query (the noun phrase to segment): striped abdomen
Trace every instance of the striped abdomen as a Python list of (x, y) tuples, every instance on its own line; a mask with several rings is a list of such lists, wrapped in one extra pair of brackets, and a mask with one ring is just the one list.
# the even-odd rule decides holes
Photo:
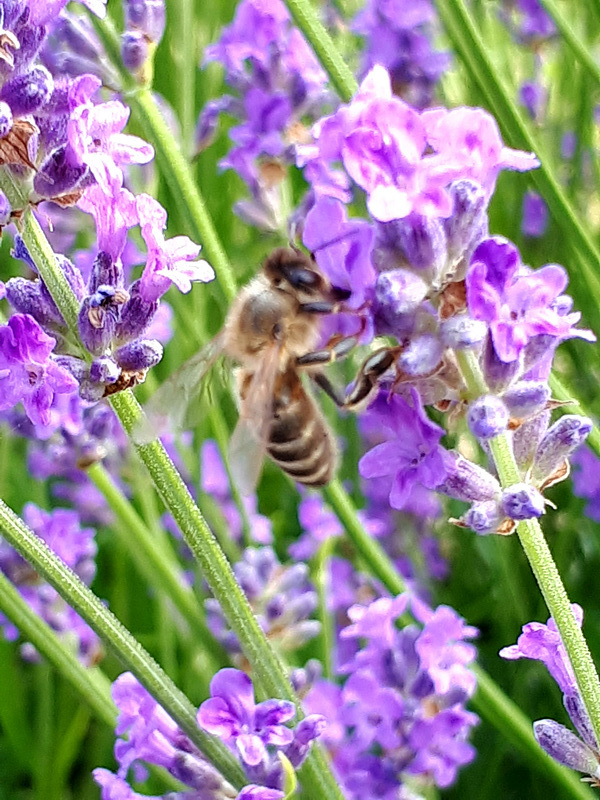
[(334, 476), (337, 465), (337, 450), (332, 432), (320, 410), (305, 389), (296, 370), (290, 369), (277, 380), (273, 400), (273, 417), (267, 437), (267, 452), (276, 464), (293, 479), (308, 486), (322, 486), (330, 482)]

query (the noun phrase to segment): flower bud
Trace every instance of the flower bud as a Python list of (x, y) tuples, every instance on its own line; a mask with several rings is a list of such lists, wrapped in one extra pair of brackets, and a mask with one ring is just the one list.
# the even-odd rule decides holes
[(590, 718), (580, 695), (578, 694), (563, 695), (563, 702), (571, 720), (585, 743), (594, 750), (598, 751), (598, 745)]
[(51, 97), (54, 85), (52, 76), (45, 67), (39, 65), (34, 67), (28, 72), (19, 75), (5, 82), (0, 90), (0, 99), (8, 104), (14, 117), (18, 117), (34, 113), (43, 107)]
[(414, 326), (414, 313), (426, 297), (428, 287), (426, 283), (421, 277), (406, 269), (395, 269), (380, 274), (376, 280), (375, 291), (375, 313), (378, 329), (382, 332), (387, 332), (400, 338), (411, 333)]
[(542, 481), (554, 473), (564, 462), (585, 440), (591, 431), (593, 426), (589, 418), (576, 415), (564, 415), (551, 426), (540, 443), (535, 455), (532, 472), (533, 480)]
[(10, 202), (5, 194), (0, 189), (0, 227), (6, 226), (9, 223), (12, 211), (12, 208)]
[(451, 317), (441, 322), (439, 331), (441, 341), (445, 346), (453, 349), (462, 350), (476, 347), (484, 341), (488, 329), (486, 323), (479, 320), (475, 320), (464, 314), (460, 314)]
[(511, 384), (519, 373), (520, 369), (519, 360), (508, 362), (501, 361), (496, 353), (491, 336), (488, 335), (484, 347), (483, 359), (482, 363), (485, 381), (490, 391), (495, 394), (500, 394), (506, 390)]
[(147, 60), (149, 51), (148, 42), (143, 33), (139, 31), (125, 31), (121, 37), (121, 55), (123, 63), (126, 69), (135, 74), (143, 67)]
[(34, 190), (40, 197), (49, 198), (58, 197), (74, 189), (80, 182), (88, 170), (87, 166), (82, 164), (73, 164), (68, 157), (68, 146), (63, 144), (52, 151), (43, 162), (33, 181)]
[(545, 502), (543, 497), (539, 491), (532, 485), (524, 483), (518, 483), (509, 487), (503, 491), (501, 501), (501, 508), (504, 514), (515, 521), (519, 521), (534, 518), (538, 518), (543, 515), (545, 508)]
[(157, 340), (134, 340), (115, 351), (114, 356), (117, 362), (124, 371), (136, 372), (146, 370), (154, 366), (161, 360), (163, 353), (162, 345)]
[(424, 334), (419, 336), (414, 337), (402, 352), (398, 358), (397, 363), (400, 370), (414, 377), (423, 376), (431, 373), (440, 362), (442, 356), (443, 350), (442, 346), (437, 337), (431, 334)]
[(549, 387), (546, 382), (538, 381), (520, 381), (505, 392), (502, 399), (510, 411), (511, 417), (519, 419), (527, 418), (542, 411), (545, 407), (551, 395)]
[(120, 319), (116, 327), (115, 336), (116, 341), (123, 344), (141, 335), (148, 326), (154, 315), (159, 305), (158, 301), (149, 302), (143, 299), (140, 293), (140, 280), (133, 282), (129, 289), (129, 298), (121, 308)]
[(436, 490), (453, 498), (468, 502), (494, 500), (500, 497), (501, 489), (500, 484), (495, 477), (478, 465), (470, 461), (454, 451), (449, 451), (446, 455), (445, 463), (446, 471), (446, 477)]
[(502, 518), (498, 502), (494, 500), (478, 502), (473, 503), (471, 507), (460, 519), (463, 524), (471, 529), (479, 535), (484, 535), (496, 532)]
[(110, 356), (102, 356), (93, 361), (90, 367), (90, 380), (94, 383), (111, 384), (116, 382), (119, 377), (121, 370), (118, 365)]
[(509, 410), (501, 399), (493, 395), (485, 395), (480, 397), (469, 405), (467, 415), (467, 419), (470, 430), (476, 438), (483, 440), (491, 439), (506, 430), (509, 420)]
[(545, 719), (534, 722), (534, 735), (538, 743), (546, 753), (558, 763), (581, 772), (588, 774), (596, 779), (600, 779), (600, 766), (597, 754), (566, 727), (553, 720)]
[(549, 411), (544, 411), (523, 422), (513, 434), (513, 452), (520, 470), (524, 473), (531, 468), (536, 451), (549, 426), (551, 415)]
[(64, 321), (53, 301), (47, 299), (41, 290), (42, 285), (40, 280), (31, 280), (20, 277), (10, 278), (6, 285), (6, 298), (17, 313), (30, 314), (43, 328), (64, 327)]
[(484, 189), (477, 183), (467, 179), (453, 182), (447, 191), (453, 197), (454, 205), (452, 213), (448, 218), (443, 220), (443, 225), (447, 239), (447, 259), (449, 263), (455, 265), (453, 280), (462, 279), (472, 253), (479, 242), (487, 235), (488, 225), (486, 209), (487, 205)]

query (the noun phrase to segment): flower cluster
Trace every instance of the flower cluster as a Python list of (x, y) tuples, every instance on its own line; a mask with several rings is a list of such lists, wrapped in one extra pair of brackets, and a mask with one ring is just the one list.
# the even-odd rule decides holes
[[(18, 589), (23, 598), (39, 617), (47, 623), (86, 665), (90, 666), (98, 662), (102, 654), (99, 638), (74, 610), (64, 602), (56, 590), (44, 581), (22, 557), (6, 542), (0, 540), (0, 569)], [(96, 571), (95, 558), (96, 553), (95, 532), (92, 528), (81, 528), (79, 516), (75, 511), (63, 509), (46, 512), (29, 502), (23, 510), (23, 518), (41, 540), (88, 585), (92, 582)], [(1, 613), (0, 622), (7, 640), (15, 640), (18, 636), (18, 629)], [(25, 658), (36, 659), (38, 654), (30, 644), (23, 644), (22, 653)]]
[(428, 0), (368, 0), (364, 8), (357, 14), (352, 24), (353, 30), (365, 37), (365, 49), (363, 59), (363, 74), (377, 64), (384, 66), (390, 74), (394, 93), (415, 107), (421, 109), (430, 105), (437, 82), (450, 65), (450, 54), (434, 50), (432, 36), (437, 19), (433, 4)]
[[(512, 660), (526, 658), (541, 661), (558, 685), (563, 695), (564, 706), (574, 726), (579, 733), (579, 737), (563, 725), (547, 718), (534, 722), (534, 734), (541, 747), (558, 763), (587, 774), (594, 785), (600, 785), (600, 745), (597, 740), (563, 643), (554, 621), (551, 617), (546, 624), (536, 622), (526, 623), (516, 644), (503, 648), (499, 654), (504, 658)], [(583, 611), (580, 606), (573, 604), (572, 609), (577, 624), (581, 627), (583, 619)]]
[(238, 202), (233, 208), (245, 221), (267, 230), (278, 230), (284, 226), (287, 212), (281, 190), (286, 166), (294, 163), (294, 143), (304, 138), (304, 119), (313, 121), (321, 114), (327, 98), (326, 76), (303, 37), (291, 23), (289, 14), (281, 0), (241, 0), (232, 24), (224, 29), (218, 42), (209, 46), (205, 54), (205, 62), (219, 61), (224, 67), (226, 80), (240, 96), (225, 95), (207, 104), (198, 120), (196, 138), (200, 150), (211, 140), (220, 114), (225, 112), (241, 121), (228, 131), (234, 146), (220, 163), (221, 168), (235, 170), (249, 188), (251, 199)]
[[(155, 199), (143, 194), (136, 197), (124, 187), (125, 169), (134, 164), (147, 164), (153, 157), (153, 148), (141, 139), (122, 132), (129, 118), (129, 109), (118, 100), (97, 103), (94, 99), (103, 81), (92, 73), (72, 75), (58, 71), (56, 77), (40, 61), (52, 15), (17, 1), (3, 8), (3, 47), (1, 99), (0, 164), (11, 168), (21, 196), (36, 204), (47, 198), (63, 206), (77, 205), (95, 218), (97, 233), (97, 253), (87, 282), (69, 259), (57, 254), (57, 262), (80, 305), (79, 334), (87, 353), (80, 353), (69, 338), (67, 326), (42, 279), (13, 278), (1, 289), (16, 313), (2, 329), (2, 386), (0, 408), (5, 410), (22, 401), (33, 424), (49, 426), (56, 397), (78, 390), (84, 400), (98, 400), (101, 396), (135, 385), (162, 356), (160, 343), (144, 336), (158, 308), (158, 300), (174, 282), (182, 291), (189, 291), (192, 280), (211, 281), (215, 274), (205, 261), (195, 261), (200, 248), (184, 236), (165, 240), (166, 212)], [(126, 286), (122, 259), (129, 230), (137, 225), (147, 246), (147, 257), (141, 278)], [(132, 3), (127, 16), (128, 25), (151, 29), (160, 36), (160, 3), (152, 12)], [(18, 236), (14, 253), (36, 274), (38, 269)], [(7, 224), (12, 209), (6, 207), (2, 224)]]
[[(281, 566), (272, 547), (246, 548), (241, 559), (234, 566), (234, 573), (252, 608), (261, 627), (271, 642), (283, 651), (296, 650), (319, 633), (321, 623), (310, 618), (318, 604), (317, 595), (308, 578), (308, 569), (305, 563), (298, 562), (290, 566)], [(240, 647), (236, 637), (227, 627), (221, 608), (216, 600), (209, 598), (205, 602), (209, 627), (218, 640), (232, 653), (240, 653)]]
[(222, 739), (238, 755), (250, 782), (238, 793), (220, 776), (183, 732), (130, 673), (124, 673), (113, 683), (112, 698), (120, 711), (116, 731), (119, 737), (115, 745), (115, 756), (120, 767), (116, 774), (102, 768), (94, 769), (94, 778), (102, 788), (102, 800), (136, 800), (147, 796), (135, 792), (126, 780), (130, 768), (139, 773), (142, 762), (161, 766), (188, 789), (177, 796), (194, 800), (283, 800), (285, 779), (280, 753), (293, 768), (299, 767), (309, 750), (311, 742), (320, 735), (324, 724), (321, 715), (307, 716), (293, 729), (283, 725), (295, 716), (295, 708), (290, 702), (273, 699), (256, 704), (251, 680), (245, 673), (232, 669), (223, 669), (211, 681), (211, 698), (201, 704), (197, 717), (199, 726)]
[[(468, 667), (475, 657), (475, 648), (465, 640), (478, 634), (449, 607), (441, 606), (434, 610), (407, 594), (392, 598), (380, 598), (365, 606), (354, 605), (348, 612), (352, 622), (342, 633), (342, 637), (363, 642), (340, 671), (346, 676), (342, 687), (327, 681), (318, 681), (306, 697), (305, 704), (309, 711), (322, 711), (329, 722), (322, 738), (332, 757), (335, 769), (348, 800), (366, 797), (393, 798), (408, 776), (421, 776), (441, 787), (449, 786), (455, 779), (458, 768), (474, 759), (474, 750), (467, 740), (471, 729), (477, 722), (477, 717), (463, 707), (475, 689), (475, 677)], [(423, 626), (411, 625), (399, 629), (396, 623), (409, 607), (415, 617)]]

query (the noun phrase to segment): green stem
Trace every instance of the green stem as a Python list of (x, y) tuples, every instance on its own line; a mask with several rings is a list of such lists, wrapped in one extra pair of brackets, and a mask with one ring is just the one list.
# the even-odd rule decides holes
[[(556, 763), (542, 751), (533, 735), (531, 722), (523, 713), (504, 693), (482, 668), (475, 663), (470, 666), (478, 680), (477, 690), (470, 702), (479, 714), (515, 744), (517, 750), (527, 756), (529, 762), (544, 775), (548, 775), (572, 797), (582, 800), (591, 800), (595, 795), (581, 783), (574, 772)], [(378, 542), (368, 535), (361, 524), (351, 500), (337, 479), (324, 489), (323, 494), (344, 527), (349, 537), (374, 576), (379, 579), (392, 595), (401, 594), (406, 588), (403, 579), (396, 571)]]
[[(600, 742), (600, 682), (584, 636), (575, 619), (570, 602), (537, 518), (521, 521), (517, 526), (517, 533), (550, 613), (556, 624), (574, 672), (577, 684), (597, 738)], [(501, 484), (505, 488), (523, 481), (514, 456), (508, 434), (501, 434), (490, 441), (490, 448)], [(475, 354), (464, 351), (456, 354), (472, 398), (480, 397), (482, 378)], [(472, 380), (468, 377), (479, 372), (480, 380)]]
[(40, 618), (26, 602), (15, 587), (1, 571), (0, 574), (0, 609), (17, 627), (24, 639), (32, 643), (39, 653), (45, 657), (74, 688), (88, 704), (96, 716), (113, 729), (116, 721), (116, 710), (111, 698), (109, 680), (97, 669), (92, 670), (85, 668), (70, 649), (64, 645), (53, 630)]
[(108, 504), (122, 524), (122, 540), (128, 550), (133, 561), (137, 564), (150, 585), (162, 588), (186, 621), (195, 635), (199, 647), (203, 646), (216, 662), (215, 669), (229, 663), (229, 658), (221, 646), (214, 639), (207, 626), (197, 600), (193, 592), (185, 583), (173, 553), (169, 551), (164, 542), (158, 542), (122, 492), (102, 465), (98, 463), (91, 466), (86, 474), (104, 496)]
[(343, 101), (349, 102), (358, 87), (355, 77), (343, 59), (329, 34), (318, 18), (309, 0), (285, 0), (286, 5), (295, 23), (313, 49), (323, 68), (328, 75), (332, 84)]
[[(288, 680), (282, 663), (267, 641), (242, 590), (236, 580), (230, 565), (162, 445), (157, 441), (136, 447), (140, 456), (146, 466), (165, 504), (178, 524), (185, 540), (192, 551), (214, 596), (218, 601), (229, 624), (235, 633), (259, 683), (266, 695), (290, 700), (296, 703), (300, 717), (302, 713), (299, 703)], [(319, 749), (315, 748), (304, 763), (301, 772), (305, 789), (316, 797), (340, 798), (340, 791)], [(111, 403), (127, 433), (131, 434), (140, 418), (141, 410), (130, 391), (112, 396)]]
[(230, 782), (239, 787), (245, 784), (244, 773), (239, 764), (226, 747), (217, 739), (207, 734), (198, 727), (196, 720), (196, 711), (189, 701), (139, 643), (71, 569), (54, 554), (40, 538), (35, 535), (13, 511), (0, 500), (0, 528), (6, 541), (13, 547), (42, 575), (109, 646), (127, 669), (131, 670), (141, 683), (205, 755)]
[(562, 14), (554, 0), (540, 0), (540, 4), (544, 7), (549, 16), (551, 16), (567, 44), (572, 51), (575, 57), (585, 68), (596, 83), (600, 85), (600, 68), (591, 53), (582, 42), (579, 34), (575, 32), (567, 18)]

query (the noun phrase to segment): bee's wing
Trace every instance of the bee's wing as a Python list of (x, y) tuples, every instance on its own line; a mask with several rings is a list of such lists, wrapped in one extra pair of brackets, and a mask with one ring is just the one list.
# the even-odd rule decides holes
[(258, 368), (253, 374), (246, 394), (240, 405), (240, 417), (229, 442), (229, 459), (231, 474), (241, 494), (247, 496), (253, 493), (257, 485), (268, 440), (269, 427), (273, 417), (273, 400), (275, 383), (279, 369), (281, 349), (279, 345), (274, 345), (266, 350)]
[(204, 378), (223, 351), (223, 336), (219, 333), (212, 341), (186, 361), (163, 382), (144, 407), (145, 415), (134, 428), (133, 439), (136, 444), (147, 444), (160, 436), (167, 431), (180, 432), (189, 426), (188, 421), (189, 411), (201, 392)]

